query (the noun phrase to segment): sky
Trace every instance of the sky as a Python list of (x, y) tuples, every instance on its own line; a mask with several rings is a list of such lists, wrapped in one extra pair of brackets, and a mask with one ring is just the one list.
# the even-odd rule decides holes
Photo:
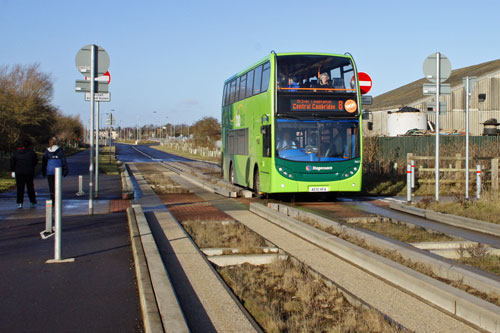
[(219, 119), (223, 82), (229, 77), (266, 56), (273, 50), (277, 52), (299, 52), (352, 53), (359, 71), (368, 73), (374, 82), (370, 95), (376, 96), (423, 77), (422, 66), (427, 56), (438, 51), (447, 56), (453, 69), (469, 66), (500, 58), (500, 45), (498, 41), (500, 2), (495, 0), (391, 1), (379, 0), (337, 1), (252, 0), (180, 1), (136, 1), (0, 0), (0, 28), (1, 32), (0, 66), (28, 65), (38, 63), (42, 72), (50, 74), (54, 83), (53, 103), (64, 115), (78, 115), (86, 127), (89, 123), (90, 103), (84, 101), (84, 94), (75, 92), (75, 80), (84, 79), (76, 69), (75, 56), (84, 45), (95, 44), (105, 49), (110, 57), (111, 103), (100, 103), (101, 117), (112, 111), (118, 126), (177, 124), (191, 124), (207, 116)]

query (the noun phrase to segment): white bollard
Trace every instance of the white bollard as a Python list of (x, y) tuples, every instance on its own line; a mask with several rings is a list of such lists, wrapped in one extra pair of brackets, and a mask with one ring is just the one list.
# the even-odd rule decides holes
[(55, 169), (55, 203), (54, 207), (55, 217), (55, 227), (54, 250), (54, 260), (47, 260), (47, 263), (56, 263), (73, 262), (74, 258), (62, 260), (61, 236), (62, 232), (62, 168), (59, 167)]
[(53, 228), (53, 205), (52, 200), (46, 200), (46, 207), (45, 205), (46, 213), (46, 217), (45, 230), (43, 230), (40, 234), (42, 239), (46, 239), (54, 235)]
[(476, 198), (479, 199), (480, 199), (481, 191), (481, 165), (477, 165), (476, 168), (476, 187), (477, 185), (476, 192)]
[(412, 173), (411, 165), (407, 165), (407, 202), (410, 203), (411, 203), (412, 189), (411, 183)]
[(83, 176), (81, 175), (79, 175), (79, 190), (76, 194), (77, 196), (81, 196), (85, 195), (85, 192), (83, 190)]

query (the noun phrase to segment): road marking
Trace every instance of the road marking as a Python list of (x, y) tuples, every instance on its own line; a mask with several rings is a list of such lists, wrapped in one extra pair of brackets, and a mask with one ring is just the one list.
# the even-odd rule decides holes
[(133, 149), (142, 154), (150, 159), (154, 160), (153, 159), (153, 157), (143, 152), (136, 148), (137, 147), (132, 146)]

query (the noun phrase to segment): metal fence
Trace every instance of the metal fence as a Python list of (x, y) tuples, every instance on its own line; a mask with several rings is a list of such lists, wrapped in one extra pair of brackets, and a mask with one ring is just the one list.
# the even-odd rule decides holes
[[(364, 166), (365, 172), (369, 173), (387, 175), (397, 175), (402, 176), (406, 174), (407, 155), (412, 154), (416, 156), (434, 156), (435, 152), (435, 136), (416, 136), (408, 137), (404, 137), (368, 137), (364, 138), (363, 148), (364, 154)], [(471, 165), (474, 166), (480, 160), (497, 158), (500, 157), (500, 137), (496, 136), (475, 136), (470, 138), (470, 153)], [(442, 136), (440, 138), (440, 155), (443, 159), (443, 167), (448, 166), (445, 162), (446, 158), (451, 157), (455, 158), (458, 153), (465, 157), (465, 136)]]
[(171, 149), (181, 152), (188, 153), (193, 155), (197, 155), (202, 157), (206, 157), (214, 159), (221, 159), (221, 151), (218, 149), (211, 149), (203, 147), (196, 147), (191, 143), (166, 142), (161, 144)]

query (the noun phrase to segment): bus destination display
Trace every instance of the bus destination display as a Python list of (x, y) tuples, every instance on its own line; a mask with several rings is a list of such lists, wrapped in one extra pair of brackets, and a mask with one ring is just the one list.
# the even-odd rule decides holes
[(325, 111), (330, 112), (341, 111), (346, 111), (350, 113), (355, 112), (357, 108), (357, 103), (353, 100), (350, 99), (345, 101), (341, 100), (323, 99), (290, 99), (290, 111), (307, 112), (318, 112)]

